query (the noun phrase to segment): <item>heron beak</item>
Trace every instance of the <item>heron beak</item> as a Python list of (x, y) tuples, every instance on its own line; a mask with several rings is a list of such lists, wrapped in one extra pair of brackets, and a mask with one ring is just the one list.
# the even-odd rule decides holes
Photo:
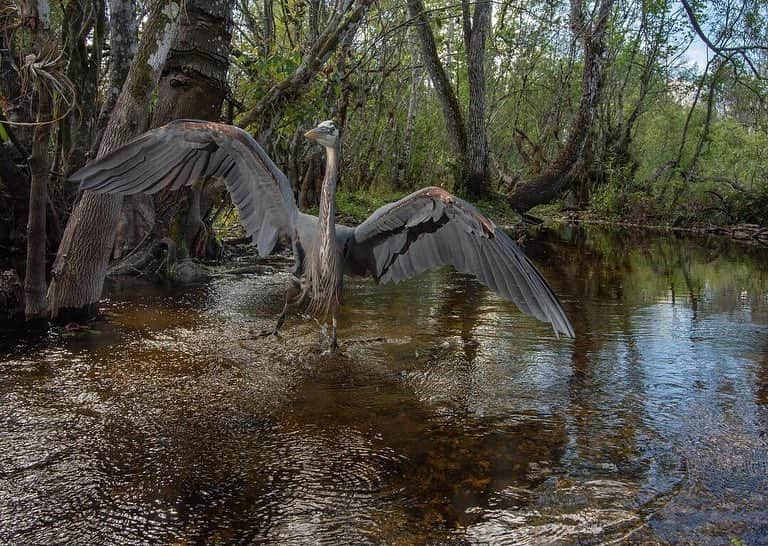
[(314, 140), (315, 140), (323, 134), (322, 130), (318, 128), (314, 128), (304, 133), (304, 135), (307, 139)]

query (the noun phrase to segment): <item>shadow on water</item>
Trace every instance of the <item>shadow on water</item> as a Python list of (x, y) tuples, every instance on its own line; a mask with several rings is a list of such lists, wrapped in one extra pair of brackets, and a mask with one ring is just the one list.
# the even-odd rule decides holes
[(131, 280), (110, 285), (100, 319), (84, 330), (58, 329), (27, 339), (5, 329), (0, 348), (0, 542), (14, 544), (100, 543), (585, 544), (609, 541), (720, 544), (736, 537), (748, 544), (767, 543), (768, 423), (768, 252), (720, 241), (698, 241), (613, 231), (564, 228), (540, 233), (525, 247), (561, 296), (578, 335), (575, 340), (557, 339), (549, 327), (525, 316), (467, 277), (446, 269), (397, 286), (377, 287), (362, 279), (348, 282), (340, 332), (343, 355), (322, 357), (317, 324), (292, 317), (281, 340), (250, 335), (269, 324), (281, 306), (286, 260), (269, 261), (259, 275), (222, 276), (188, 289), (157, 288)]

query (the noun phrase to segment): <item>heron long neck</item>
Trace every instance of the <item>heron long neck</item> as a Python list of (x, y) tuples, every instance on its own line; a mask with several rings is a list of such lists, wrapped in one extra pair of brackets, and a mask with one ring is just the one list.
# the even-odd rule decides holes
[(325, 177), (322, 183), (319, 207), (320, 237), (319, 242), (321, 249), (331, 249), (336, 244), (335, 229), (335, 198), (338, 169), (337, 160), (337, 149), (334, 147), (326, 147), (327, 156)]
[(326, 147), (327, 155), (326, 171), (322, 186), (319, 207), (319, 232), (307, 270), (307, 277), (311, 295), (310, 302), (307, 309), (310, 314), (317, 316), (325, 316), (330, 308), (340, 286), (340, 276), (342, 272), (339, 266), (339, 257), (335, 231), (335, 195), (337, 175), (337, 150), (333, 147)]

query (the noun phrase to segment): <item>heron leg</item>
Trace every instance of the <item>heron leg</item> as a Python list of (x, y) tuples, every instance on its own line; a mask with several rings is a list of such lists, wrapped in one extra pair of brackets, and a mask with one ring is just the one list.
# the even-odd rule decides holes
[(338, 314), (339, 306), (337, 302), (332, 305), (332, 323), (330, 345), (330, 352), (334, 353), (338, 350), (337, 333)]
[(300, 302), (304, 295), (301, 286), (299, 279), (291, 277), (286, 287), (285, 302), (282, 311), (278, 317), (274, 329), (262, 331), (261, 335), (263, 336), (272, 335), (277, 336), (285, 321), (289, 307)]

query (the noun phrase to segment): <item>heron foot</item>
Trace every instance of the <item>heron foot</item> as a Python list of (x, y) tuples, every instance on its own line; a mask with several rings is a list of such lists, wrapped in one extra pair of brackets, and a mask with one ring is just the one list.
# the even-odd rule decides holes
[(341, 353), (340, 349), (337, 343), (328, 346), (325, 350), (321, 352), (321, 356), (333, 356)]
[(258, 332), (258, 333), (252, 330), (250, 332), (252, 338), (260, 338), (274, 336), (274, 338), (278, 339), (281, 337), (277, 329), (264, 329)]

